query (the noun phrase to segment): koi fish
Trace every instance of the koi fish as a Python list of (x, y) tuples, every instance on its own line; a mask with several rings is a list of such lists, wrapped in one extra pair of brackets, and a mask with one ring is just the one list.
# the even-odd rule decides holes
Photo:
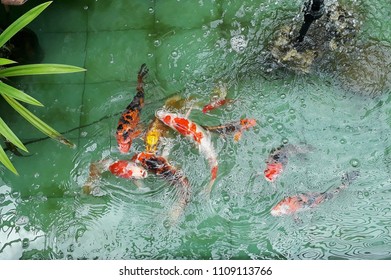
[(211, 102), (203, 107), (202, 111), (204, 114), (212, 110), (220, 107), (226, 104), (232, 103), (234, 101), (231, 99), (226, 99), (227, 91), (226, 85), (221, 82), (219, 82), (219, 84), (215, 87), (213, 91), (214, 91), (215, 95), (217, 95)]
[(331, 192), (313, 193), (304, 193), (284, 198), (271, 209), (271, 215), (275, 216), (290, 215), (303, 211), (311, 209), (328, 200), (332, 199), (336, 195), (342, 190), (348, 187), (352, 181), (356, 179), (359, 175), (359, 171), (352, 171), (343, 175), (341, 181), (341, 185), (332, 191)]
[(100, 179), (103, 172), (107, 171), (108, 167), (113, 161), (110, 159), (105, 159), (96, 162), (92, 162), (89, 167), (89, 174), (88, 178), (86, 182), (83, 186), (83, 192), (86, 194), (92, 194), (94, 191)]
[(143, 179), (147, 177), (147, 171), (133, 162), (121, 160), (113, 162), (113, 159), (105, 159), (103, 160), (91, 163), (89, 169), (89, 176), (86, 182), (83, 187), (83, 192), (86, 194), (90, 194), (94, 191), (95, 187), (99, 182), (102, 172), (110, 171), (115, 176), (127, 179)]
[(288, 156), (299, 154), (304, 154), (314, 149), (308, 145), (299, 146), (295, 146), (291, 144), (286, 145), (282, 145), (276, 148), (272, 149), (266, 162), (266, 167), (264, 171), (264, 176), (266, 180), (270, 182), (274, 182), (277, 178), (284, 170), (288, 162)]
[(108, 169), (113, 174), (119, 177), (127, 179), (143, 179), (147, 177), (147, 172), (144, 168), (139, 166), (133, 162), (123, 160), (119, 160), (110, 165)]
[(145, 136), (145, 140), (144, 140), (146, 148), (146, 152), (155, 153), (156, 153), (159, 142), (161, 137), (165, 136), (166, 132), (166, 126), (159, 119), (155, 117), (151, 123)]
[(168, 162), (165, 157), (158, 156), (154, 153), (146, 152), (142, 152), (136, 155), (131, 159), (136, 163), (141, 164), (144, 168), (153, 173), (163, 178), (173, 185), (180, 186), (178, 196), (179, 194), (179, 200), (177, 205), (173, 209), (171, 216), (172, 221), (176, 221), (187, 205), (189, 203), (191, 194), (191, 189), (190, 184), (187, 178), (178, 170), (170, 164)]
[(158, 110), (156, 113), (156, 117), (160, 119), (163, 123), (175, 130), (195, 143), (198, 147), (201, 153), (205, 156), (208, 161), (211, 168), (211, 179), (206, 189), (207, 193), (210, 193), (212, 187), (217, 176), (218, 168), (217, 156), (211, 141), (210, 135), (199, 125), (184, 117), (177, 114), (172, 113), (162, 110)]
[(235, 141), (239, 141), (244, 130), (247, 130), (252, 127), (256, 125), (256, 120), (254, 119), (241, 119), (241, 120), (226, 124), (215, 126), (201, 126), (205, 129), (211, 132), (215, 132), (221, 134), (235, 133), (234, 134), (234, 139)]
[(143, 78), (147, 75), (148, 71), (146, 64), (142, 64), (140, 69), (138, 73), (138, 77), (137, 92), (130, 104), (126, 108), (122, 114), (119, 120), (116, 132), (116, 138), (120, 152), (123, 153), (127, 153), (131, 146), (133, 140), (141, 134), (141, 130), (137, 129), (140, 119), (140, 112), (144, 105), (144, 97)]
[(232, 103), (234, 101), (231, 99), (217, 99), (208, 104), (203, 107), (202, 112), (205, 114), (210, 111), (220, 107), (226, 104)]

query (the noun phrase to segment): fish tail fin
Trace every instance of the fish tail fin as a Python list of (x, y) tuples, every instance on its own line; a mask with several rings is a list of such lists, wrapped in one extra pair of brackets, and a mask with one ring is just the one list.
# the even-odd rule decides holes
[(138, 92), (143, 91), (143, 79), (147, 74), (149, 71), (149, 70), (145, 63), (143, 63), (140, 68), (139, 72), (138, 73), (138, 79), (137, 90)]
[(235, 133), (234, 136), (234, 141), (237, 142), (241, 139), (242, 133), (242, 131), (239, 131)]
[(184, 213), (185, 209), (190, 201), (191, 197), (191, 189), (190, 184), (186, 176), (180, 176), (180, 178), (178, 178), (177, 189), (178, 187), (178, 199), (174, 204), (170, 212), (170, 215), (169, 220), (171, 225), (172, 225), (176, 224), (181, 215)]
[(346, 188), (356, 179), (359, 177), (360, 173), (358, 170), (353, 171), (347, 172), (342, 175), (341, 181), (342, 185), (341, 187)]
[(215, 181), (217, 177), (218, 168), (217, 161), (212, 165), (211, 172), (211, 179), (206, 188), (205, 191), (208, 194), (210, 194), (211, 191)]

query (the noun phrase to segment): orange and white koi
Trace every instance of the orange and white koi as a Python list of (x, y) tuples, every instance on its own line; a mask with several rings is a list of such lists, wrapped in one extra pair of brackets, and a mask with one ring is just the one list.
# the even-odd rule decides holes
[(147, 177), (147, 172), (144, 168), (139, 166), (135, 163), (130, 161), (123, 160), (119, 160), (111, 164), (108, 169), (112, 174), (122, 178), (129, 179), (143, 179)]
[(200, 151), (207, 159), (211, 169), (211, 178), (210, 182), (205, 190), (209, 193), (217, 177), (218, 167), (217, 155), (212, 144), (210, 136), (208, 132), (204, 130), (201, 126), (193, 122), (187, 118), (183, 116), (173, 113), (168, 112), (164, 110), (158, 110), (156, 113), (156, 117), (160, 119), (163, 123), (175, 130), (195, 143), (198, 147)]
[(120, 152), (123, 153), (127, 153), (131, 146), (133, 140), (141, 134), (141, 130), (137, 129), (140, 119), (140, 112), (144, 105), (144, 96), (143, 79), (146, 75), (148, 73), (148, 69), (145, 64), (142, 64), (140, 69), (138, 73), (138, 77), (137, 92), (130, 104), (126, 108), (122, 114), (119, 120), (116, 132), (116, 138)]
[(302, 211), (305, 211), (313, 208), (326, 201), (332, 199), (336, 195), (342, 190), (348, 187), (352, 181), (356, 179), (359, 175), (359, 171), (351, 171), (353, 172), (345, 173), (342, 177), (342, 184), (331, 192), (313, 193), (304, 193), (284, 198), (271, 209), (271, 215), (276, 216), (288, 215), (292, 215)]
[(205, 129), (211, 132), (215, 132), (221, 134), (225, 134), (234, 133), (234, 139), (235, 141), (239, 141), (244, 130), (247, 130), (256, 125), (256, 120), (254, 119), (241, 119), (241, 120), (234, 122), (226, 124), (224, 124), (216, 126), (201, 126)]
[(272, 149), (266, 161), (266, 167), (264, 171), (264, 176), (266, 180), (270, 182), (274, 182), (277, 178), (283, 171), (288, 163), (288, 156), (306, 153), (312, 150), (312, 147), (308, 145), (299, 146), (295, 146), (291, 144), (283, 145), (276, 148)]

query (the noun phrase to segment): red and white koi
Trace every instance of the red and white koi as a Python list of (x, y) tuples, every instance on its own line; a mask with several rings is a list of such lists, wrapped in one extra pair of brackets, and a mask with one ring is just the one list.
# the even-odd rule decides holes
[(264, 176), (266, 180), (270, 182), (274, 182), (277, 178), (283, 171), (288, 163), (288, 156), (299, 154), (303, 154), (308, 152), (313, 149), (310, 145), (297, 146), (290, 144), (286, 145), (282, 145), (276, 148), (272, 149), (266, 161), (266, 167), (264, 171)]
[(284, 198), (271, 209), (271, 215), (276, 216), (288, 215), (292, 215), (302, 211), (305, 211), (313, 208), (326, 201), (332, 199), (336, 195), (342, 190), (348, 187), (352, 181), (356, 179), (359, 175), (359, 171), (351, 171), (353, 172), (345, 173), (342, 177), (342, 184), (331, 192), (313, 193), (304, 193)]
[(108, 169), (115, 176), (127, 179), (143, 179), (147, 177), (147, 172), (144, 168), (139, 166), (135, 163), (130, 161), (123, 160), (119, 160), (111, 164)]
[(217, 156), (212, 143), (209, 133), (206, 131), (199, 125), (185, 117), (178, 114), (168, 112), (164, 110), (158, 110), (156, 113), (156, 117), (160, 119), (163, 123), (175, 130), (195, 143), (198, 147), (200, 151), (205, 157), (207, 159), (211, 169), (211, 179), (209, 184), (206, 189), (209, 194), (215, 181), (217, 177), (218, 165)]

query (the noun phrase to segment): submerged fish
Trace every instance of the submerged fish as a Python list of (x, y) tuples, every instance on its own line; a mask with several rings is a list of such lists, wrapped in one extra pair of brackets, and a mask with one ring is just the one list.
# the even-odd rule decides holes
[(86, 194), (92, 194), (94, 191), (100, 180), (101, 176), (103, 172), (107, 171), (108, 167), (112, 162), (112, 160), (110, 159), (104, 159), (96, 162), (92, 162), (89, 167), (89, 175), (87, 179), (87, 180), (83, 186), (83, 192)]
[(234, 101), (231, 99), (217, 99), (215, 100), (214, 100), (210, 103), (204, 106), (202, 110), (202, 111), (204, 114), (210, 111), (220, 107), (226, 104), (232, 103)]
[(199, 125), (184, 117), (180, 115), (168, 112), (163, 110), (156, 111), (156, 116), (165, 124), (178, 132), (182, 135), (187, 137), (196, 144), (200, 151), (207, 159), (211, 169), (211, 179), (206, 189), (208, 193), (210, 192), (215, 180), (217, 176), (218, 168), (217, 156), (211, 141), (210, 135)]
[(234, 133), (234, 139), (235, 141), (239, 141), (244, 130), (247, 130), (252, 127), (256, 125), (256, 120), (254, 119), (241, 119), (241, 120), (229, 123), (216, 126), (201, 126), (205, 129), (209, 131), (214, 132), (221, 134), (225, 134)]
[(266, 167), (264, 171), (264, 176), (266, 180), (270, 182), (274, 182), (277, 178), (284, 170), (288, 162), (288, 157), (292, 155), (299, 154), (303, 154), (311, 151), (314, 149), (308, 145), (297, 146), (290, 144), (282, 145), (277, 148), (272, 149), (266, 161)]
[(123, 153), (127, 153), (131, 146), (133, 140), (141, 134), (141, 130), (137, 129), (140, 119), (140, 112), (144, 105), (144, 97), (143, 78), (147, 75), (148, 71), (146, 64), (142, 64), (140, 69), (138, 73), (138, 77), (137, 92), (132, 101), (126, 108), (126, 109), (122, 114), (119, 120), (116, 132), (116, 138), (120, 152)]
[(332, 191), (328, 192), (316, 193), (304, 193), (285, 198), (276, 205), (271, 209), (271, 215), (275, 216), (290, 215), (303, 211), (311, 209), (326, 201), (331, 199), (341, 191), (349, 186), (349, 184), (359, 176), (359, 171), (352, 171), (343, 175), (341, 181), (341, 185)]
[(217, 94), (217, 97), (215, 98), (208, 104), (203, 107), (202, 111), (204, 114), (210, 111), (220, 107), (226, 104), (232, 103), (234, 101), (231, 99), (226, 99), (227, 91), (226, 85), (220, 82), (215, 88), (213, 92)]
[(147, 170), (168, 181), (169, 183), (178, 187), (178, 193), (179, 199), (177, 205), (175, 205), (171, 214), (171, 219), (175, 222), (184, 210), (190, 200), (191, 193), (191, 189), (190, 184), (188, 178), (183, 175), (181, 171), (172, 166), (163, 156), (158, 156), (154, 153), (146, 152), (142, 152), (135, 155), (132, 159), (135, 163), (139, 163)]

